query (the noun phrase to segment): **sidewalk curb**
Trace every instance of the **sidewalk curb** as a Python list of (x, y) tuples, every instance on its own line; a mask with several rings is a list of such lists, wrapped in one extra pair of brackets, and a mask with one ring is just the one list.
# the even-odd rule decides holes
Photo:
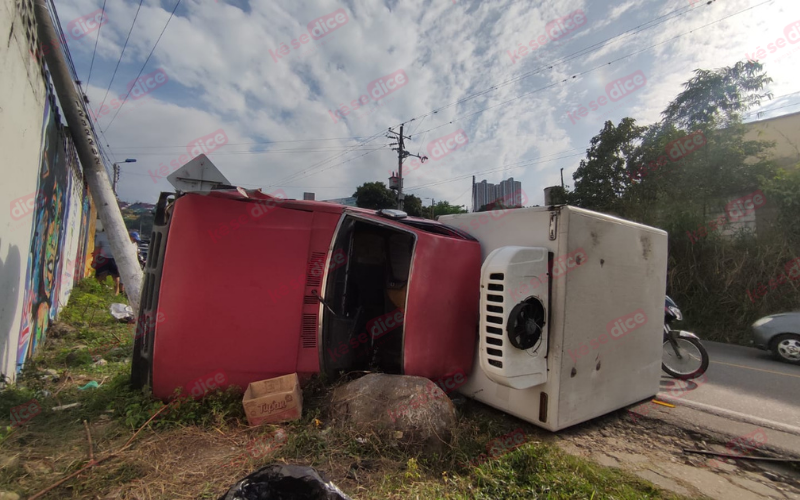
[(674, 398), (662, 392), (658, 392), (657, 398), (662, 401), (679, 406), (683, 406), (722, 417), (741, 422), (768, 428), (794, 435), (800, 437), (800, 427), (794, 426), (756, 417), (733, 411), (681, 398)]

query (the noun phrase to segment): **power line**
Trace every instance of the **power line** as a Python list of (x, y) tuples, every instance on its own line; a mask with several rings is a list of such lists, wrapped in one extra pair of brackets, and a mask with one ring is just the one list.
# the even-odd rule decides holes
[[(283, 143), (306, 142), (318, 142), (323, 141), (346, 140), (355, 140), (364, 139), (364, 137), (356, 136), (351, 137), (329, 138), (294, 140), (261, 141), (257, 141), (240, 143), (229, 143), (224, 146), (244, 145), (261, 144)], [(116, 148), (118, 149), (153, 149), (179, 147), (182, 148), (187, 147), (184, 143), (183, 145), (165, 146), (122, 146)]]
[[(55, 6), (52, 0), (47, 0), (48, 12), (54, 20), (53, 24), (62, 46), (62, 52), (68, 65), (77, 93), (83, 97), (80, 106), (87, 118), (87, 120), (95, 141), (101, 154), (108, 160), (108, 153), (99, 140), (97, 133), (98, 128), (96, 128), (92, 117), (86, 107), (87, 101), (85, 94), (80, 90), (80, 81), (67, 43), (67, 39), (61, 27), (61, 23)], [(107, 169), (108, 165), (103, 166)]]
[[(687, 14), (691, 11), (706, 5), (706, 4), (693, 7), (684, 7), (668, 12), (668, 13), (601, 41), (538, 67), (508, 80), (501, 82), (445, 105), (434, 109), (423, 115), (420, 115), (403, 123), (406, 123), (433, 114), (453, 106), (481, 96), (498, 89), (537, 74), (546, 69), (551, 69), (556, 64), (564, 63), (586, 54), (604, 47), (617, 38), (640, 33), (648, 29), (655, 27), (676, 17)], [(643, 27), (652, 23), (652, 26)], [(640, 30), (633, 33), (636, 29)]]
[[(800, 102), (796, 102), (798, 103), (784, 105), (779, 107), (766, 109), (756, 110), (754, 113), (763, 113), (774, 111), (776, 110), (800, 105)], [(753, 113), (748, 113), (750, 114), (744, 115), (747, 116), (751, 116)]]
[(106, 93), (98, 109), (101, 110), (105, 101), (107, 97), (116, 75), (125, 51), (137, 18), (143, 2), (143, 0), (140, 0), (139, 4), (123, 47), (119, 58), (114, 71)]
[[(415, 190), (430, 186), (443, 184), (471, 177), (474, 175), (481, 175), (501, 171), (508, 169), (512, 170), (537, 164), (539, 164), (577, 156), (581, 156), (585, 153), (581, 152), (576, 154), (566, 155), (561, 157), (544, 160), (540, 158), (535, 160), (529, 160), (508, 164), (489, 170), (477, 172), (472, 172), (464, 174), (451, 178), (432, 182), (408, 188), (406, 190)], [(560, 154), (568, 151), (566, 151), (554, 154)], [(515, 164), (517, 166), (510, 167)]]
[(584, 71), (575, 74), (570, 77), (532, 91), (521, 94), (518, 96), (502, 102), (482, 109), (472, 113), (458, 116), (443, 124), (424, 131), (429, 132), (454, 123), (455, 121), (460, 120), (482, 113), (486, 111), (517, 100), (529, 95), (542, 91), (597, 70), (604, 67), (641, 53), (656, 47), (670, 42), (699, 30), (707, 27), (771, 2), (775, 0), (767, 0), (765, 1), (704, 25), (675, 36), (664, 41), (656, 43), (639, 50), (609, 61)]
[[(278, 181), (278, 183), (289, 182), (312, 175), (311, 173), (301, 177), (302, 174), (336, 159), (346, 155), (357, 147), (363, 146), (375, 140), (383, 134), (383, 130), (375, 134), (374, 134), (349, 150), (316, 163), (305, 170), (288, 176)], [(328, 169), (329, 167), (315, 173), (319, 173)], [(277, 184), (273, 184), (267, 187), (270, 187)], [(372, 153), (370, 151), (366, 154)], [(339, 163), (346, 163), (347, 161)], [(337, 164), (333, 166), (339, 165)]]
[[(630, 34), (637, 34), (665, 22), (670, 19), (681, 16), (706, 4), (688, 8), (684, 7), (670, 12), (636, 27), (580, 50), (519, 76), (493, 86), (489, 88), (435, 109), (429, 112), (406, 121), (403, 124), (434, 114), (449, 107), (480, 96), (506, 85), (516, 82), (540, 72), (545, 69), (552, 69), (554, 64), (563, 63), (590, 52), (601, 48), (611, 41), (648, 24), (653, 24)], [(649, 49), (724, 20), (756, 7), (769, 3), (774, 0), (768, 0), (754, 6), (682, 34), (660, 43), (652, 45), (642, 50), (575, 75), (573, 75), (573, 79), (612, 63), (634, 55)], [(422, 131), (426, 134), (431, 131), (451, 124), (458, 119), (462, 119), (519, 99), (533, 93), (545, 90), (561, 83), (565, 83), (568, 79), (542, 87), (531, 92), (523, 93), (517, 97), (483, 109), (471, 114), (460, 117), (456, 117), (444, 124)]]
[[(147, 58), (139, 71), (134, 81), (138, 80), (160, 41), (170, 22), (177, 8), (180, 4), (182, 0), (178, 0), (175, 5), (166, 23)], [(132, 88), (128, 90), (128, 91), (119, 108), (106, 127), (106, 131), (108, 130), (123, 107), (132, 90)]]
[[(96, 40), (91, 60), (90, 67), (85, 87), (88, 92), (89, 84), (91, 77), (93, 66), (94, 61), (99, 40), (100, 31), (104, 23), (100, 23), (98, 27)], [(101, 11), (101, 19), (105, 16), (105, 12), (106, 0), (104, 0), (103, 5)]]
[[(354, 151), (375, 151), (388, 148), (384, 145), (377, 148), (366, 148), (348, 149), (342, 148), (320, 149), (300, 149), (278, 150), (256, 151), (242, 151), (216, 152), (213, 154), (222, 156), (237, 155), (273, 154), (284, 154), (297, 153), (302, 154), (322, 152), (341, 151), (349, 152)], [(177, 155), (180, 153), (136, 153), (136, 156), (170, 156)]]

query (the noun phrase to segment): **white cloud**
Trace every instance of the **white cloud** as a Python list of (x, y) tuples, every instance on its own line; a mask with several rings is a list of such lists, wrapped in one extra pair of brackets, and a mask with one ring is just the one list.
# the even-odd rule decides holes
[[(231, 143), (210, 156), (231, 181), (252, 187), (278, 183), (290, 196), (300, 197), (303, 191), (316, 191), (318, 199), (350, 196), (361, 182), (386, 179), (397, 164), (396, 155), (385, 147), (361, 157), (371, 147), (389, 144), (382, 134), (387, 128), (525, 74), (529, 76), (411, 123), (405, 130), (414, 132), (408, 148), (424, 152), (428, 142), (463, 128), (470, 140), (468, 146), (410, 172), (405, 186), (434, 185), (410, 192), (419, 196), (467, 203), (472, 173), (496, 170), (479, 176), (493, 182), (514, 175), (535, 203), (542, 202), (542, 187), (559, 183), (559, 169), (564, 167), (567, 184), (581, 157), (568, 155), (583, 152), (605, 120), (631, 116), (644, 124), (655, 120), (696, 68), (712, 69), (731, 64), (782, 36), (785, 25), (800, 17), (800, 7), (793, 1), (764, 6), (709, 26), (702, 26), (751, 6), (746, 0), (716, 2), (548, 69), (547, 65), (681, 7), (682, 2), (636, 1), (610, 3), (501, 1), (424, 0), (382, 3), (376, 0), (299, 2), (183, 0), (143, 73), (163, 68), (170, 82), (152, 92), (152, 98), (127, 103), (106, 134), (115, 158), (137, 157), (138, 163), (124, 165), (120, 190), (122, 198), (155, 201), (158, 191), (171, 189), (164, 179), (154, 182), (147, 172), (181, 157), (189, 141), (223, 128)], [(89, 93), (93, 107), (101, 102), (139, 2), (108, 2), (108, 23), (102, 27)], [(149, 0), (143, 4), (108, 99), (125, 93), (127, 83), (134, 79), (166, 21), (173, 5)], [(331, 113), (366, 93), (369, 82), (400, 69), (404, 69), (409, 82), (376, 105), (349, 113), (346, 120), (334, 120)], [(647, 85), (617, 102), (591, 111), (574, 125), (567, 115), (603, 95), (607, 83), (640, 69), (647, 77)], [(548, 23), (577, 9), (585, 10), (587, 24), (568, 36), (552, 41), (512, 62), (509, 52), (545, 33)], [(799, 43), (768, 54), (765, 60), (777, 96), (798, 90), (792, 76), (800, 57)], [(310, 21), (343, 8), (349, 21), (320, 40), (299, 43)], [(86, 78), (96, 33), (69, 43), (80, 78)], [(57, 4), (64, 28), (70, 20), (100, 8), (99, 0), (73, 0)], [(359, 150), (326, 162), (356, 142), (320, 139), (380, 136)], [(99, 120), (104, 130), (115, 110)], [(624, 57), (657, 43), (662, 44), (629, 57)]]

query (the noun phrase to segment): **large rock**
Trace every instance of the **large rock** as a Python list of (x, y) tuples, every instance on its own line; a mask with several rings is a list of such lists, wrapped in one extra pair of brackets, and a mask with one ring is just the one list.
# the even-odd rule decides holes
[(442, 450), (451, 438), (451, 432), (457, 423), (455, 408), (448, 396), (434, 383), (424, 377), (378, 374), (370, 374), (338, 388), (334, 391), (331, 406), (332, 415), (340, 426), (354, 428), (360, 431), (371, 431), (382, 437), (390, 437), (398, 440), (401, 444), (414, 446), (421, 445), (430, 451)]

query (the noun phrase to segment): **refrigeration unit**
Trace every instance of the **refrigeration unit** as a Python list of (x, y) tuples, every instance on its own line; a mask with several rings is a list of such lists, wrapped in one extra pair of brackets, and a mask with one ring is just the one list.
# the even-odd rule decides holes
[(482, 254), (479, 333), (472, 375), (459, 392), (553, 432), (588, 420), (657, 394), (661, 369), (663, 314), (667, 266), (667, 233), (661, 230), (571, 206), (553, 206), (442, 216), (439, 221), (468, 233), (479, 241)]

